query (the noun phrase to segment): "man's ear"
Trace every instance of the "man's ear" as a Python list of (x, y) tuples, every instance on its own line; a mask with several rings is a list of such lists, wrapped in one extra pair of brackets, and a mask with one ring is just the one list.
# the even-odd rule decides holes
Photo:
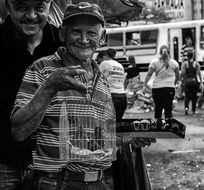
[(99, 40), (99, 44), (100, 48), (105, 42), (106, 38), (106, 30), (104, 29), (102, 33), (101, 39)]
[(65, 42), (64, 28), (65, 27), (61, 26), (59, 28), (59, 38), (61, 42)]

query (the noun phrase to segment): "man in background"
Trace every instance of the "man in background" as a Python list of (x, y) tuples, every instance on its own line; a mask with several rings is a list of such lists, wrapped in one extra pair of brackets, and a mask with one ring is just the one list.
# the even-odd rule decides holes
[(195, 50), (193, 44), (192, 38), (190, 36), (186, 36), (185, 38), (185, 42), (182, 47), (181, 51), (181, 55), (182, 63), (186, 61), (188, 61), (188, 55), (187, 57), (188, 52), (192, 52), (195, 53)]
[(21, 83), (24, 73), (29, 65), (35, 60), (43, 56), (51, 54), (59, 47), (60, 43), (58, 37), (58, 29), (48, 23), (47, 20), (51, 4), (51, 0), (5, 0), (5, 5), (8, 11), (8, 15), (4, 22), (0, 26), (0, 48), (1, 66), (0, 83), (2, 91), (0, 98), (0, 124), (1, 128), (0, 133), (0, 189), (11, 190), (22, 189), (22, 184), (25, 174), (28, 169), (28, 165), (32, 163), (32, 152), (33, 142), (30, 137), (26, 138), (23, 142), (16, 142), (11, 135), (11, 129), (10, 116), (18, 89)]

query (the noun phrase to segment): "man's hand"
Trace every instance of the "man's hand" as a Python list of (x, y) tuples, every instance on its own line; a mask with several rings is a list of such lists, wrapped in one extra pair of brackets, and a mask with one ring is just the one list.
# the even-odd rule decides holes
[(76, 79), (75, 76), (83, 75), (86, 74), (86, 71), (79, 66), (72, 66), (68, 67), (65, 67), (57, 69), (57, 70), (50, 75), (46, 82), (47, 87), (51, 88), (57, 91), (64, 91), (72, 89), (73, 90), (77, 90), (82, 92), (86, 92), (87, 88), (87, 86), (83, 83)]

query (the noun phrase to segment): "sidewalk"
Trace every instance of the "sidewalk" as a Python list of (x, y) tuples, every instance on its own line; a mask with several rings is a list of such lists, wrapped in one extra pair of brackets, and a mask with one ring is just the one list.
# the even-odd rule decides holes
[[(201, 110), (197, 109), (198, 113), (199, 114), (193, 115), (191, 112), (191, 103), (190, 101), (189, 107), (190, 107), (189, 111), (189, 115), (185, 115), (184, 108), (184, 100), (178, 100), (176, 104), (175, 105), (173, 112), (173, 117), (178, 118), (184, 118), (188, 120), (192, 118), (201, 118), (199, 119), (204, 120), (204, 106)], [(135, 107), (130, 109), (127, 109), (124, 114), (124, 118), (154, 118), (154, 111), (145, 112), (145, 111), (138, 106)]]
[[(147, 150), (152, 149), (150, 150), (165, 152), (167, 148), (182, 150), (194, 149), (196, 147), (200, 147), (201, 141), (203, 144), (204, 134), (204, 107), (202, 110), (198, 110), (198, 114), (194, 115), (189, 111), (189, 115), (185, 115), (184, 108), (184, 100), (179, 100), (175, 106), (174, 110), (173, 117), (185, 125), (186, 125), (186, 130), (185, 139), (175, 139), (166, 141), (165, 139), (158, 139), (156, 144), (146, 149)], [(141, 111), (140, 112), (137, 106), (135, 109), (127, 109), (124, 115), (124, 118), (128, 119), (141, 118), (154, 118), (154, 111), (152, 111), (145, 113), (140, 113)], [(191, 139), (191, 141), (189, 144), (189, 139)], [(191, 109), (191, 105), (190, 103), (190, 107)]]
[[(198, 110), (198, 114), (194, 115), (193, 116), (189, 110), (189, 115), (185, 115), (184, 108), (184, 100), (179, 100), (175, 106), (173, 117), (181, 122), (186, 125), (186, 135), (184, 139), (157, 139), (157, 142), (152, 144), (148, 147), (144, 147), (143, 151), (145, 158), (152, 185), (154, 190), (168, 189), (171, 190), (203, 190), (198, 188), (198, 184), (204, 184), (203, 178), (204, 174), (204, 164), (203, 160), (204, 156), (204, 123), (203, 125), (204, 117), (204, 105), (202, 110)], [(124, 118), (154, 118), (154, 111), (140, 113), (143, 112), (137, 107), (132, 109), (127, 109), (124, 115)], [(191, 103), (190, 106), (191, 109)]]
[[(189, 115), (185, 115), (184, 108), (184, 100), (178, 100), (177, 104), (175, 106), (173, 114), (173, 117), (182, 123), (186, 125), (187, 130), (186, 131), (186, 136), (188, 137), (194, 135), (199, 136), (202, 138), (204, 138), (204, 106), (201, 110), (197, 110), (199, 114), (193, 115), (190, 110), (189, 112)], [(124, 117), (125, 119), (144, 118), (154, 118), (154, 111), (146, 112), (143, 111), (145, 110), (140, 109), (137, 107), (129, 109), (128, 108), (125, 112)], [(190, 103), (190, 107), (191, 109), (191, 105)]]

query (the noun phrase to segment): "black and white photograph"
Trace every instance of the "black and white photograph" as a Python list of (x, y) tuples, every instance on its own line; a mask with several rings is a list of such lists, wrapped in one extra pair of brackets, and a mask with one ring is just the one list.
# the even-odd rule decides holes
[(204, 31), (204, 0), (0, 0), (0, 84), (1, 88), (0, 103), (0, 190), (204, 190)]

